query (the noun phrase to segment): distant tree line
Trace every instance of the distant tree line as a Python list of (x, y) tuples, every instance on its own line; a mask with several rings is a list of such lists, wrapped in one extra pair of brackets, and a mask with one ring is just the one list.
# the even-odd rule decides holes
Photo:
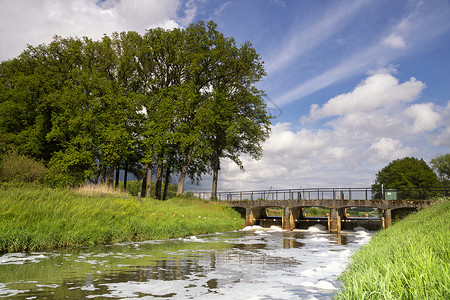
[[(384, 191), (390, 189), (395, 189), (399, 199), (425, 199), (432, 196), (441, 194), (439, 188), (446, 188), (450, 187), (449, 183), (450, 173), (450, 153), (436, 157), (431, 160), (432, 168), (422, 159), (418, 159), (413, 157), (407, 157), (400, 159), (394, 160), (376, 174), (376, 178), (375, 182), (372, 186), (373, 199), (382, 199), (384, 195)], [(434, 169), (437, 173), (433, 172)]]
[(144, 35), (134, 32), (115, 33), (96, 41), (86, 38), (63, 38), (56, 36), (49, 45), (29, 46), (16, 58), (0, 63), (0, 146), (4, 152), (12, 150), (42, 163), (48, 168), (45, 181), (54, 186), (78, 185), (85, 182), (114, 184), (113, 177), (118, 178), (119, 170), (124, 170), (126, 175), (130, 172), (142, 179), (142, 193), (150, 195), (150, 179), (156, 171), (155, 197), (159, 199), (166, 197), (161, 189), (163, 180), (167, 184), (175, 171), (179, 176), (177, 194), (182, 194), (186, 177), (196, 182), (206, 173), (213, 175), (212, 197), (216, 197), (221, 158), (229, 158), (243, 169), (240, 153), (246, 153), (256, 160), (262, 156), (261, 145), (270, 133), (270, 118), (263, 100), (264, 92), (254, 85), (265, 76), (263, 63), (249, 41), (237, 47), (235, 40), (219, 32), (214, 22), (198, 22), (184, 29), (164, 30), (160, 28), (147, 30)]

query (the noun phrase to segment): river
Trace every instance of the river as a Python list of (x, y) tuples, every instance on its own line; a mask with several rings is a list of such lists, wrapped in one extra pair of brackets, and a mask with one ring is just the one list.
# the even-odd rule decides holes
[(277, 227), (265, 229), (256, 226), (238, 231), (176, 239), (151, 241), (136, 243), (124, 243), (101, 247), (96, 247), (73, 250), (60, 250), (52, 252), (10, 253), (0, 256), (0, 298), (17, 299), (178, 299), (330, 299), (340, 286), (336, 278), (345, 268), (352, 251), (369, 241), (373, 233), (364, 230), (343, 232), (339, 234), (329, 234), (319, 225), (306, 230), (284, 231)]

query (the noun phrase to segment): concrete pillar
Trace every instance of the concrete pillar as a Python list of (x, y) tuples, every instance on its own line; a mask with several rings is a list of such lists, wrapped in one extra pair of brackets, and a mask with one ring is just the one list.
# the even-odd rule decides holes
[(340, 233), (341, 231), (341, 222), (342, 216), (341, 218), (340, 213), (342, 213), (342, 209), (334, 208), (330, 208), (330, 215), (328, 219), (328, 231), (331, 233)]
[(391, 209), (385, 209), (383, 215), (383, 228), (385, 229), (391, 227), (392, 223), (392, 216)]
[(296, 220), (300, 218), (302, 211), (300, 207), (295, 207), (293, 208), (289, 207), (285, 207), (283, 211), (282, 225), (282, 229), (287, 230), (291, 230), (295, 229)]
[(262, 212), (264, 208), (258, 207), (256, 208), (246, 208), (245, 225), (246, 226), (251, 226), (255, 225), (256, 222), (259, 221), (259, 220), (261, 216), (261, 212)]

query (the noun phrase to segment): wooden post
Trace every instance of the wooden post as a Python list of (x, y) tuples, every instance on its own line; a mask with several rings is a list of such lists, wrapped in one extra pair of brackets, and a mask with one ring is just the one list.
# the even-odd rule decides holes
[(138, 192), (138, 203), (141, 203), (141, 192)]

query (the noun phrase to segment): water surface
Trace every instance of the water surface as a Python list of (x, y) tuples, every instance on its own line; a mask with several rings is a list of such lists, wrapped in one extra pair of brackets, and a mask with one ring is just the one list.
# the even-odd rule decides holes
[(351, 252), (367, 242), (373, 234), (365, 231), (345, 232), (338, 234), (330, 234), (314, 226), (307, 230), (285, 231), (275, 227), (268, 229), (253, 227), (239, 231), (178, 239), (119, 244), (103, 247), (36, 253), (11, 253), (0, 256), (0, 298), (15, 299), (120, 299), (124, 298), (129, 299), (330, 299), (340, 286), (336, 278), (344, 270)]

